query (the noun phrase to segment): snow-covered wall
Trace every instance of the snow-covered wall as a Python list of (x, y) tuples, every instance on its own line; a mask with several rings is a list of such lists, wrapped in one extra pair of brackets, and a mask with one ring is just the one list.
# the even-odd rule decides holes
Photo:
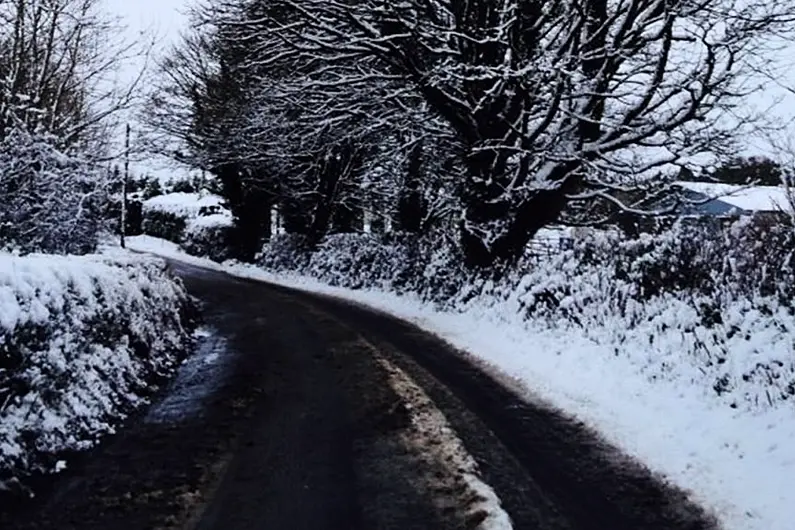
[(116, 422), (145, 401), (158, 382), (171, 373), (189, 348), (194, 309), (184, 287), (167, 272), (165, 262), (150, 258), (123, 256), (91, 256), (74, 257), (47, 255), (15, 256), (0, 253), (0, 488), (36, 473), (54, 472), (63, 453), (90, 447), (103, 434), (112, 431)]

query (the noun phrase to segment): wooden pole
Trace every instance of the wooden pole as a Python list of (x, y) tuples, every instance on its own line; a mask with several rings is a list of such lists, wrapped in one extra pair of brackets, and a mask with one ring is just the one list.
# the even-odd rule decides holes
[(131, 129), (129, 124), (126, 125), (125, 142), (125, 162), (123, 179), (122, 184), (121, 218), (121, 237), (120, 242), (122, 248), (126, 248), (125, 236), (126, 234), (127, 210), (129, 171), (130, 143), (130, 133)]

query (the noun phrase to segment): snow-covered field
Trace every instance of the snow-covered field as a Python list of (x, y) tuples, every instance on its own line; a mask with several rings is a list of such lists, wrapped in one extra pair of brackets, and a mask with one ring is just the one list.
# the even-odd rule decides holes
[(162, 260), (126, 254), (77, 256), (31, 255), (21, 257), (0, 253), (0, 491), (33, 473), (59, 471), (66, 465), (59, 459), (65, 451), (82, 450), (94, 444), (100, 436), (113, 430), (119, 419), (144, 402), (153, 389), (152, 384), (173, 371), (190, 344), (191, 302), (183, 286), (170, 277)]
[[(145, 237), (132, 239), (134, 249), (173, 257), (237, 275), (349, 299), (390, 312), (439, 335), (521, 381), (530, 400), (542, 399), (581, 419), (602, 433), (605, 438), (692, 494), (693, 498), (714, 512), (728, 530), (791, 530), (795, 515), (795, 496), (789, 484), (795, 472), (795, 415), (791, 401), (775, 401), (772, 406), (755, 406), (759, 396), (776, 386), (750, 378), (732, 397), (734, 404), (704, 384), (711, 379), (706, 367), (685, 356), (675, 357), (671, 353), (691, 346), (678, 328), (669, 329), (666, 323), (687, 319), (685, 305), (658, 308), (657, 328), (646, 330), (657, 333), (658, 339), (653, 345), (643, 333), (619, 333), (619, 339), (612, 340), (625, 322), (606, 313), (598, 326), (588, 328), (530, 320), (516, 309), (517, 300), (502, 300), (482, 294), (452, 311), (443, 311), (417, 297), (373, 289), (355, 290), (333, 287), (309, 277), (289, 274), (272, 274), (255, 267), (231, 263), (223, 265), (182, 254), (175, 245)], [(735, 313), (748, 338), (729, 340), (728, 361), (733, 373), (740, 374), (761, 350), (766, 360), (792, 360), (790, 317), (774, 332), (758, 323), (762, 320), (756, 312), (737, 307)], [(768, 377), (778, 377), (791, 367), (784, 366)], [(758, 387), (756, 395), (747, 393)]]

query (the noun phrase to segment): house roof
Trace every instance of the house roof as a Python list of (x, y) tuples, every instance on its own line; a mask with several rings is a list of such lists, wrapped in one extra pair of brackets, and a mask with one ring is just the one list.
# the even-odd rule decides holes
[[(737, 209), (749, 212), (783, 211), (792, 213), (792, 205), (788, 199), (786, 190), (780, 186), (745, 186), (706, 182), (700, 182), (678, 181), (675, 185), (703, 196), (706, 199), (713, 199)], [(791, 190), (794, 194), (795, 190)]]

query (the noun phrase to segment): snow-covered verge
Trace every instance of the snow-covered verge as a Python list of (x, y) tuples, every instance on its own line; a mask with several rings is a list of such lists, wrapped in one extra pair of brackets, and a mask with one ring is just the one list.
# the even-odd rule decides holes
[(112, 431), (119, 420), (144, 403), (159, 383), (174, 370), (191, 345), (190, 334), (194, 325), (194, 305), (181, 283), (172, 277), (161, 260), (137, 256), (115, 255), (60, 256), (52, 255), (31, 255), (20, 257), (0, 253), (0, 489), (16, 489), (32, 475), (60, 471), (68, 453), (89, 448), (104, 434)]
[[(542, 399), (583, 420), (603, 434), (605, 438), (679, 486), (691, 491), (695, 500), (715, 512), (727, 530), (789, 530), (795, 517), (795, 496), (788, 485), (795, 474), (795, 436), (793, 332), (791, 245), (786, 230), (740, 223), (727, 234), (683, 230), (672, 234), (625, 241), (607, 233), (577, 242), (574, 248), (499, 280), (467, 278), (451, 250), (397, 238), (389, 242), (366, 236), (333, 236), (311, 255), (305, 254), (300, 241), (279, 238), (263, 251), (262, 262), (275, 272), (232, 263), (223, 266), (195, 258), (183, 258), (236, 274), (358, 301), (411, 320), (523, 382), (529, 399)], [(139, 249), (178, 256), (177, 249), (160, 246), (141, 240)]]

